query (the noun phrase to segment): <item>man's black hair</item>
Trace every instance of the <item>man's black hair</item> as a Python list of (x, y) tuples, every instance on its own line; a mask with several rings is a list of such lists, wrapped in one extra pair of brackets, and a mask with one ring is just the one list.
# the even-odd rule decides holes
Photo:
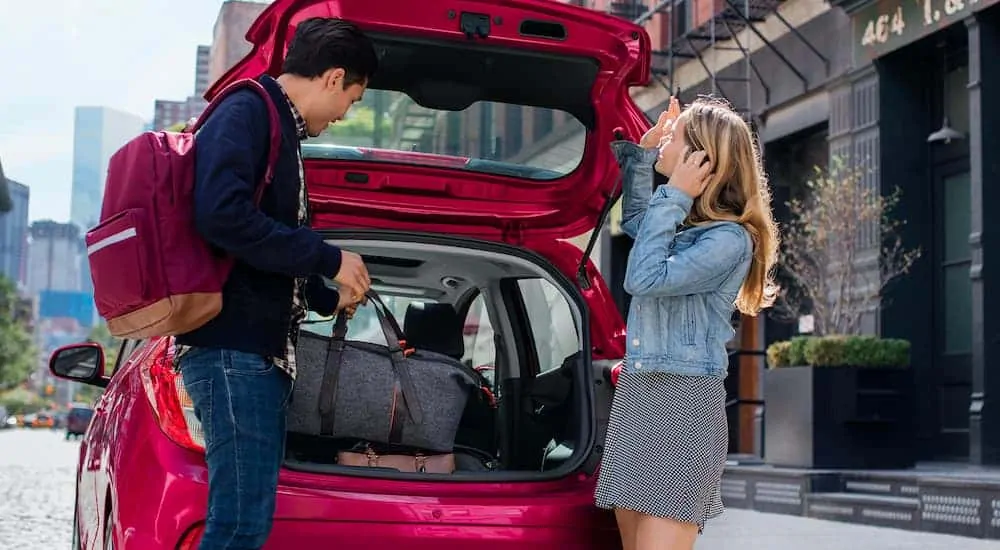
[(283, 73), (310, 78), (317, 78), (330, 69), (341, 68), (346, 72), (344, 86), (367, 82), (377, 69), (378, 61), (374, 47), (370, 39), (355, 25), (343, 19), (316, 17), (302, 21), (298, 24), (283, 63)]

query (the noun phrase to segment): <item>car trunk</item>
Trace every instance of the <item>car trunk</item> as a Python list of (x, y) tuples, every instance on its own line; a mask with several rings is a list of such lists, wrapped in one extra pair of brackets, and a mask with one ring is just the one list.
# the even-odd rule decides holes
[[(605, 376), (606, 362), (593, 363), (589, 349), (588, 312), (582, 296), (573, 283), (546, 259), (524, 249), (486, 241), (443, 236), (355, 230), (328, 232), (330, 242), (363, 255), (374, 285), (402, 326), (411, 347), (449, 354), (483, 375), (496, 405), (476, 394), (471, 396), (456, 434), (456, 472), (450, 475), (408, 474), (381, 468), (343, 466), (337, 463), (337, 453), (357, 445), (357, 440), (327, 438), (311, 434), (288, 433), (286, 468), (325, 474), (398, 478), (501, 481), (558, 478), (574, 472), (594, 472), (611, 395)], [(460, 320), (460, 334), (446, 334), (418, 324), (441, 321), (411, 314), (425, 303), (450, 304)], [(384, 345), (384, 338), (370, 310), (363, 306), (349, 324), (348, 339)], [(332, 321), (313, 316), (303, 329), (326, 337), (331, 333)]]

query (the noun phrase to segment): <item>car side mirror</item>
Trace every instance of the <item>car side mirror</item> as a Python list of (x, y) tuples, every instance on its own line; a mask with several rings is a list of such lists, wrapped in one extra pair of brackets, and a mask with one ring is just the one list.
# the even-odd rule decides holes
[(105, 359), (103, 348), (100, 344), (88, 342), (69, 345), (55, 350), (50, 357), (49, 366), (50, 372), (56, 377), (95, 386), (105, 387), (108, 381), (103, 375)]

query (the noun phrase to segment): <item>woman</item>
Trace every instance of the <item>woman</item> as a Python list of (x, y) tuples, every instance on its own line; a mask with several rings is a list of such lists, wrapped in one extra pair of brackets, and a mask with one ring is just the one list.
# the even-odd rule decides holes
[[(771, 271), (775, 262), (778, 238), (771, 212), (770, 195), (755, 141), (746, 122), (726, 105), (712, 100), (698, 100), (681, 112), (677, 99), (671, 98), (670, 107), (638, 144), (615, 142), (624, 180), (622, 231), (636, 239), (628, 261), (624, 288), (632, 297), (627, 326), (627, 357), (615, 394), (595, 499), (598, 506), (615, 510), (625, 550), (691, 550), (706, 521), (723, 512), (719, 488), (728, 448), (724, 379), (729, 362), (725, 345), (735, 334), (730, 321), (734, 310), (754, 316), (773, 299)], [(669, 178), (669, 183), (653, 189), (653, 163), (657, 172)]]

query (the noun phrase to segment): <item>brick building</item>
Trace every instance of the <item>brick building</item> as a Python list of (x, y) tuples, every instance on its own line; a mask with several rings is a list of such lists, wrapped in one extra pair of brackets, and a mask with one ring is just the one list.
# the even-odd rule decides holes
[(270, 2), (266, 1), (226, 0), (221, 7), (213, 31), (213, 38), (208, 61), (208, 85), (211, 85), (250, 51), (250, 43), (246, 41), (245, 36), (251, 25)]

